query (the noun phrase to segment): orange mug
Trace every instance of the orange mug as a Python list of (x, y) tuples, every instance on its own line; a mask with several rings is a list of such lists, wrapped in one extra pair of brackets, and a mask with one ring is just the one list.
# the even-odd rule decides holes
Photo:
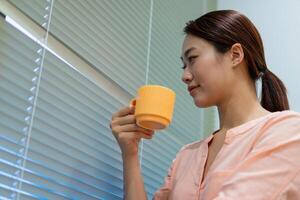
[(175, 97), (176, 95), (174, 91), (168, 88), (162, 86), (156, 85), (146, 85), (139, 88), (137, 93), (137, 97), (130, 101), (131, 106), (135, 106), (135, 113), (134, 113), (136, 120), (137, 125), (144, 128), (152, 130), (160, 130), (166, 128), (171, 123), (174, 109), (175, 101)]

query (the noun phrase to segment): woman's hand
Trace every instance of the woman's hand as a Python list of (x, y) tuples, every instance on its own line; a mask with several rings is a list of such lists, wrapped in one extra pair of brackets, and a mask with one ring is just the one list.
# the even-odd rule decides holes
[(112, 115), (112, 119), (110, 125), (112, 132), (116, 139), (121, 149), (123, 156), (124, 157), (132, 156), (136, 156), (138, 153), (138, 148), (139, 142), (141, 138), (147, 139), (151, 139), (154, 133), (154, 131), (143, 128), (136, 125), (136, 120), (134, 114), (135, 107), (124, 107), (117, 112)]

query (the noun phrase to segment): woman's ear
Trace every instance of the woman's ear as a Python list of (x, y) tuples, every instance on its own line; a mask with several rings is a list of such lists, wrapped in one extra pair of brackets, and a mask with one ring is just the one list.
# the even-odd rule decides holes
[(237, 43), (233, 44), (230, 50), (231, 62), (233, 67), (236, 67), (237, 66), (243, 61), (244, 57), (244, 53), (242, 45), (240, 43)]

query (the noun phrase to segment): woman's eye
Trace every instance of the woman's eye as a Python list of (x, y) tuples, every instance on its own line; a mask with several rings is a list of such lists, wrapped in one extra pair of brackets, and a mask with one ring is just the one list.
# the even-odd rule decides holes
[(196, 58), (198, 57), (196, 56), (192, 56), (188, 57), (189, 64), (190, 63), (192, 63), (195, 59)]
[[(191, 56), (187, 57), (187, 63), (192, 64), (194, 61), (198, 56)], [(184, 64), (182, 68), (183, 69), (185, 69), (187, 64)]]

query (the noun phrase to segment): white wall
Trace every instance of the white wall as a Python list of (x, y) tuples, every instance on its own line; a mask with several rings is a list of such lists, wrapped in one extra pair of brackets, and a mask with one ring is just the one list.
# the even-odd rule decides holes
[(233, 9), (241, 12), (247, 16), (255, 25), (258, 29), (264, 42), (266, 60), (268, 67), (286, 84), (291, 109), (300, 112), (300, 82), (298, 81), (300, 76), (300, 12), (299, 14), (300, 6), (300, 0), (263, 0), (218, 0), (217, 5), (217, 9)]

